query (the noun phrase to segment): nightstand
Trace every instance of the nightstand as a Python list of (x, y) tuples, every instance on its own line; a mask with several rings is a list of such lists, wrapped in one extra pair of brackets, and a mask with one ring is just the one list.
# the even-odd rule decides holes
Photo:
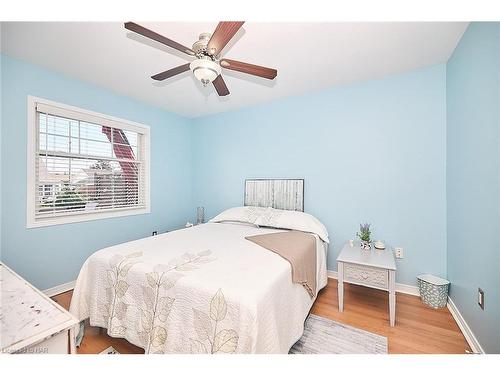
[(390, 325), (394, 327), (395, 321), (396, 298), (395, 296), (395, 280), (396, 266), (395, 257), (392, 248), (389, 247), (384, 250), (370, 249), (372, 250), (363, 250), (357, 242), (352, 248), (348, 242), (342, 249), (337, 259), (338, 265), (338, 287), (339, 311), (343, 312), (344, 283), (348, 283), (366, 286), (372, 288), (384, 290), (389, 292), (389, 307)]

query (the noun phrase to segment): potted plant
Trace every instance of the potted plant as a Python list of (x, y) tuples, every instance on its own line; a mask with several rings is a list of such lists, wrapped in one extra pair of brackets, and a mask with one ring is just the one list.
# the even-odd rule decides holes
[(357, 237), (359, 237), (361, 241), (361, 245), (360, 245), (362, 249), (369, 250), (371, 249), (371, 235), (370, 226), (369, 222), (364, 224), (360, 224), (360, 229), (358, 233), (356, 233)]

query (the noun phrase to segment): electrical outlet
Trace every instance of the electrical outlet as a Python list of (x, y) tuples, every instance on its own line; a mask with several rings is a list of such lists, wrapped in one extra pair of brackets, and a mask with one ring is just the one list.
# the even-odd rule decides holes
[(159, 233), (157, 231), (153, 231), (152, 234), (152, 236), (155, 236)]
[(478, 305), (482, 308), (480, 309), (484, 310), (484, 291), (480, 288), (478, 288)]
[(399, 259), (405, 258), (404, 257), (404, 252), (402, 247), (395, 247), (395, 257)]

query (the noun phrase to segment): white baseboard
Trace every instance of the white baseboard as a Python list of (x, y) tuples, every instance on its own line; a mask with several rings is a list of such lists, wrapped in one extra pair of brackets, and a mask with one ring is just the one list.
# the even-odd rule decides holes
[(467, 342), (471, 348), (474, 353), (483, 354), (485, 353), (479, 342), (456, 306), (450, 297), (448, 297), (448, 301), (447, 306), (454, 319), (459, 327)]
[(43, 293), (50, 297), (66, 292), (75, 288), (76, 280), (75, 280), (44, 290)]
[[(418, 287), (410, 285), (398, 283), (396, 283), (396, 292), (399, 293), (407, 294), (415, 296), (420, 296)], [(337, 279), (338, 275), (337, 271), (334, 271), (328, 270), (328, 277), (333, 279)]]

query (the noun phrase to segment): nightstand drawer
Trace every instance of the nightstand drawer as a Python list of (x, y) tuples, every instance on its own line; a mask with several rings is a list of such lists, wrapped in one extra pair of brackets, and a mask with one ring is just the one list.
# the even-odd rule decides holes
[(354, 264), (344, 263), (344, 281), (379, 288), (388, 289), (388, 270), (373, 267)]

